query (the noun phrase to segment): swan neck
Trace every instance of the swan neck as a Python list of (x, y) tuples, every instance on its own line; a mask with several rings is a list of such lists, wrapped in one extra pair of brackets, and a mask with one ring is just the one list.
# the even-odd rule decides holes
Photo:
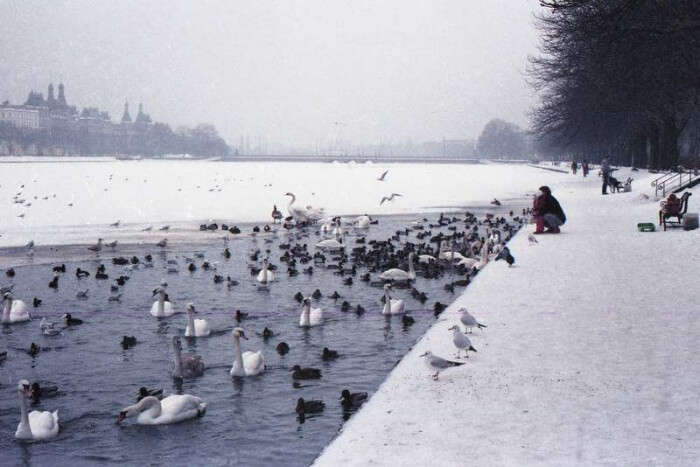
[(10, 317), (11, 305), (12, 300), (8, 298), (3, 301), (2, 321), (9, 321)]
[(194, 336), (195, 334), (195, 330), (194, 317), (192, 312), (188, 312), (187, 315), (188, 322), (185, 334), (190, 336)]
[(242, 354), (240, 347), (240, 338), (234, 334), (233, 338), (234, 354), (234, 367), (237, 363), (239, 369), (243, 372), (244, 370)]
[(183, 375), (183, 367), (182, 363), (181, 352), (178, 346), (174, 344), (175, 371), (175, 375), (173, 376), (182, 377)]
[(301, 319), (302, 325), (306, 325), (310, 324), (310, 305), (303, 304), (302, 309)]
[(20, 424), (24, 430), (29, 433), (29, 437), (33, 438), (29, 421), (27, 408), (26, 405), (26, 396), (24, 392), (18, 389), (18, 393), (20, 401), (20, 409), (21, 413)]
[(152, 418), (156, 418), (160, 416), (162, 411), (161, 403), (157, 398), (153, 396), (149, 396), (142, 399), (136, 406), (137, 412), (141, 413), (150, 409)]

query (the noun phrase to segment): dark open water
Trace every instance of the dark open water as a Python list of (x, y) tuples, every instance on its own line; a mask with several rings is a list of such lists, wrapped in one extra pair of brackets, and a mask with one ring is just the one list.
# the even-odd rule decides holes
[[(407, 290), (396, 289), (392, 296), (404, 299), (416, 323), (404, 328), (399, 317), (388, 319), (380, 314), (382, 289), (360, 282), (361, 267), (352, 286), (342, 285), (342, 278), (319, 266), (311, 277), (301, 273), (288, 278), (285, 264), (268, 292), (259, 292), (246, 266), (251, 248), (271, 249), (272, 262), (280, 266), (278, 244), (287, 237), (271, 235), (234, 239), (228, 244), (233, 256), (225, 260), (220, 234), (201, 233), (212, 241), (208, 244), (180, 244), (162, 251), (152, 246), (120, 246), (115, 253), (103, 252), (98, 259), (67, 262), (66, 258), (78, 251), (84, 256), (84, 247), (58, 249), (56, 264), (65, 263), (69, 271), (61, 276), (57, 292), (46, 286), (53, 276), (50, 265), (17, 266), (15, 278), (0, 277), (0, 285), (15, 284), (14, 295), (31, 306), (33, 296), (44, 300), (29, 323), (0, 327), (0, 351), (8, 350), (8, 358), (0, 367), (0, 465), (88, 465), (97, 463), (191, 465), (309, 465), (342, 427), (344, 414), (338, 399), (342, 388), (373, 393), (392, 368), (435, 320), (432, 309), (434, 302), (450, 303), (455, 296), (442, 289), (450, 275), (432, 281), (419, 277), (414, 286), (429, 295), (424, 306), (412, 298)], [(202, 378), (185, 381), (181, 392), (200, 396), (209, 405), (205, 417), (169, 426), (137, 426), (132, 418), (119, 427), (114, 422), (120, 409), (134, 402), (139, 386), (163, 388), (167, 394), (177, 391), (171, 378), (172, 366), (171, 336), (184, 334), (184, 313), (159, 321), (150, 315), (151, 293), (163, 277), (169, 283), (168, 292), (177, 310), (183, 312), (186, 302), (194, 301), (199, 312), (221, 335), (189, 341), (183, 338), (183, 350), (202, 354), (208, 368)], [(60, 396), (43, 400), (35, 409), (59, 410), (61, 430), (59, 437), (49, 442), (27, 443), (13, 439), (20, 415), (15, 385), (20, 378), (59, 385)], [(241, 325), (251, 340), (242, 341), (243, 350), (263, 350), (268, 369), (259, 376), (233, 380), (229, 374), (233, 356), (231, 333), (235, 308), (251, 314)], [(307, 330), (297, 327), (301, 307), (292, 297), (298, 290), (309, 296), (317, 287), (327, 296), (336, 290), (344, 297), (336, 302), (326, 297), (313, 303), (324, 308), (325, 325)], [(131, 271), (120, 303), (108, 301), (112, 279), (124, 273), (124, 266), (112, 266), (111, 259), (117, 255), (142, 257), (152, 252), (155, 266)], [(198, 267), (205, 260), (217, 263), (219, 273), (241, 281), (232, 289), (213, 282), (214, 271), (187, 272), (184, 256), (193, 257), (196, 252), (204, 253), (205, 259), (194, 258)], [(43, 337), (39, 328), (41, 316), (57, 323), (66, 311), (86, 321), (83, 325), (66, 330), (58, 337)], [(416, 217), (385, 217), (369, 231), (368, 239), (384, 239)], [(321, 399), (327, 404), (324, 413), (300, 422), (294, 411), (296, 398)], [(320, 368), (324, 377), (294, 389), (289, 368), (295, 364)], [(343, 299), (368, 310), (363, 316), (339, 312)], [(321, 360), (323, 346), (339, 351), (342, 357), (329, 363)], [(135, 335), (139, 342), (135, 347), (124, 351), (120, 345), (122, 335)], [(98, 281), (93, 276), (99, 263), (105, 263), (110, 280)], [(181, 267), (178, 275), (165, 272), (167, 259), (176, 259)], [(274, 347), (283, 339), (292, 349), (286, 356), (279, 356)], [(258, 335), (266, 325), (280, 335), (265, 341)], [(78, 266), (91, 272), (92, 277), (78, 281), (73, 273)], [(35, 358), (26, 353), (32, 341), (44, 348)], [(89, 289), (88, 300), (76, 300), (76, 291)], [(305, 241), (310, 249), (320, 238), (312, 234)], [(356, 246), (352, 234), (347, 241), (349, 247)]]

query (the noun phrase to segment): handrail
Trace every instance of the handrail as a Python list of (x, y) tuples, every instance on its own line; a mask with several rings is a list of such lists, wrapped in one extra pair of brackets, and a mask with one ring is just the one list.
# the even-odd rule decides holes
[(663, 176), (658, 178), (652, 182), (652, 186), (655, 186), (655, 195), (658, 199), (660, 191), (664, 198), (667, 192), (672, 192), (677, 191), (692, 183), (698, 176), (691, 171), (686, 172), (680, 171), (666, 174)]

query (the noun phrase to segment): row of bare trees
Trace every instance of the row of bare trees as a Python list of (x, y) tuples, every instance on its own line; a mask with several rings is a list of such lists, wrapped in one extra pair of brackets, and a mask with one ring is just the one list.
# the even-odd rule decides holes
[(537, 17), (537, 25), (541, 34), (540, 55), (531, 58), (530, 79), (541, 100), (533, 115), (533, 129), (538, 139), (540, 151), (555, 151), (594, 161), (606, 156), (617, 164), (667, 168), (683, 163), (697, 166), (700, 149), (700, 2), (696, 0), (539, 0), (544, 12)]

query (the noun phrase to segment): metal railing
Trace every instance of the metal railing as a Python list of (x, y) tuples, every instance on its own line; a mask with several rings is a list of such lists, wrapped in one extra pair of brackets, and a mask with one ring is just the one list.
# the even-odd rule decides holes
[(655, 188), (655, 196), (658, 200), (660, 194), (663, 198), (668, 193), (675, 192), (682, 189), (687, 186), (688, 186), (699, 177), (691, 171), (682, 171), (678, 172), (673, 172), (667, 173), (657, 178), (651, 182), (651, 186)]

